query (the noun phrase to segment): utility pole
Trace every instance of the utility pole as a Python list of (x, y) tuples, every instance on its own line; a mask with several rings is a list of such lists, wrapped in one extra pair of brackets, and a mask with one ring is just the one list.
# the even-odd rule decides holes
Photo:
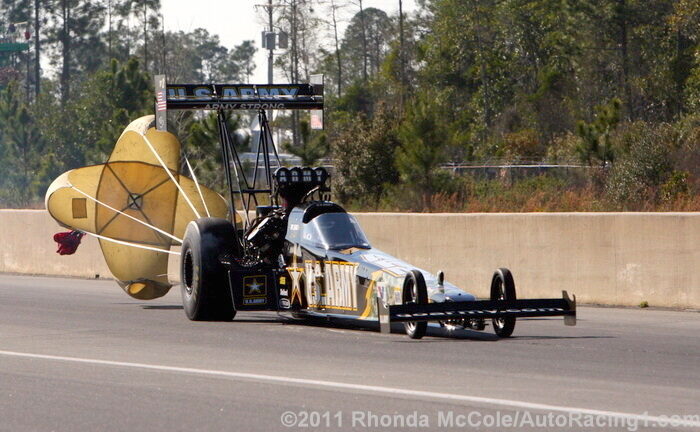
[(256, 7), (262, 8), (267, 12), (268, 22), (268, 28), (262, 32), (262, 48), (268, 50), (268, 84), (272, 84), (274, 80), (273, 66), (274, 56), (274, 50), (278, 48), (287, 48), (287, 40), (286, 36), (283, 32), (275, 33), (274, 26), (274, 8), (284, 6), (280, 4), (273, 4), (273, 0), (268, 0), (268, 2), (264, 4), (257, 4)]
[[(268, 84), (273, 84), (273, 63), (274, 49), (275, 47), (273, 43), (271, 46), (268, 46), (269, 51), (268, 58)], [(268, 6), (269, 32), (274, 34), (273, 13), (273, 7), (272, 0), (268, 0)], [(268, 113), (268, 117), (269, 117), (271, 113)]]
[(40, 24), (39, 15), (39, 0), (34, 0), (34, 22), (35, 54), (35, 62), (34, 66), (35, 82), (35, 94), (38, 98), (40, 91), (41, 68), (40, 65), (40, 49), (39, 28)]
[[(273, 84), (274, 78), (274, 72), (273, 68), (274, 58), (274, 50), (277, 48), (287, 48), (287, 37), (283, 32), (275, 33), (274, 26), (274, 8), (284, 6), (280, 4), (273, 4), (273, 0), (268, 0), (266, 4), (259, 4), (255, 6), (266, 9), (268, 20), (268, 24), (269, 28), (262, 33), (262, 48), (267, 49), (268, 51), (268, 84)], [(271, 122), (273, 113), (270, 109), (266, 114), (267, 117)], [(263, 132), (261, 128), (261, 133)]]
[[(275, 44), (275, 39), (271, 45), (268, 39), (268, 84), (273, 84), (274, 78), (273, 67), (273, 63)], [(270, 34), (274, 34), (273, 5), (272, 0), (268, 0), (268, 16), (269, 30)], [(268, 121), (273, 121), (273, 111), (268, 109), (267, 113), (267, 117)], [(260, 133), (263, 133), (263, 128), (260, 124)], [(269, 133), (266, 130), (265, 133)], [(272, 137), (270, 135), (270, 140)], [(275, 145), (273, 142), (273, 146)]]
[(405, 64), (405, 60), (404, 55), (405, 51), (404, 34), (404, 24), (403, 9), (402, 0), (399, 0), (399, 33), (400, 40), (399, 55), (399, 59), (400, 87), (400, 108), (403, 112), (404, 104), (404, 94), (406, 89)]

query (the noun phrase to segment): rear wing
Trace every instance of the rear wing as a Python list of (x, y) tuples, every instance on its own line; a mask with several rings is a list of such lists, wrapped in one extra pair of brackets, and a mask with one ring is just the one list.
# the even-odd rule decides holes
[(156, 108), (156, 125), (158, 130), (167, 130), (167, 110), (286, 110), (290, 109), (299, 110), (322, 110), (324, 88), (322, 75), (312, 75), (310, 84), (175, 84), (167, 83), (165, 75), (156, 75), (155, 80)]
[[(269, 84), (265, 85), (249, 84), (178, 84), (168, 83), (165, 75), (155, 75), (154, 80), (155, 96), (156, 130), (167, 131), (167, 110), (211, 110), (216, 112), (219, 140), (225, 177), (229, 191), (228, 198), (230, 209), (231, 220), (235, 225), (236, 199), (240, 202), (245, 220), (245, 230), (251, 226), (250, 213), (262, 204), (277, 206), (279, 202), (278, 197), (273, 189), (273, 168), (282, 167), (268, 119), (269, 110), (310, 110), (310, 125), (312, 129), (323, 129), (324, 88), (322, 75), (311, 75), (309, 84)], [(256, 110), (259, 128), (252, 175), (248, 175), (246, 169), (232, 140), (233, 131), (229, 131), (224, 110)], [(239, 253), (244, 251), (250, 246), (240, 231), (236, 231), (236, 244)], [(268, 198), (264, 201), (257, 200), (260, 194), (266, 194)]]

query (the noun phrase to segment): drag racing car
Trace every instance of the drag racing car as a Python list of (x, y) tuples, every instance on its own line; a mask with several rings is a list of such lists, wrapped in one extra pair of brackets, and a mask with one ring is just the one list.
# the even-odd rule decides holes
[[(267, 310), (298, 319), (313, 316), (340, 317), (379, 322), (381, 331), (390, 331), (391, 323), (402, 322), (409, 337), (417, 339), (424, 337), (429, 321), (445, 326), (483, 330), (490, 319), (497, 336), (511, 336), (518, 317), (563, 316), (566, 324), (574, 325), (576, 317), (575, 297), (571, 300), (565, 291), (559, 299), (517, 299), (512, 273), (504, 268), (496, 270), (491, 280), (490, 300), (481, 300), (445, 281), (443, 272), (435, 276), (373, 248), (355, 218), (330, 199), (330, 173), (323, 167), (283, 167), (273, 142), (266, 111), (278, 109), (312, 109), (312, 124), (322, 122), (323, 96), (322, 79), (307, 85), (298, 84), (265, 86), (169, 84), (161, 76), (156, 78), (156, 126), (162, 130), (167, 128), (167, 111), (171, 109), (201, 109), (217, 111), (224, 172), (228, 183), (231, 214), (230, 218), (197, 218), (187, 225), (181, 249), (181, 288), (184, 310), (190, 320), (232, 320), (238, 311)], [(257, 109), (260, 129), (256, 160), (252, 175), (247, 176), (231, 138), (223, 112), (231, 109)], [(244, 221), (237, 223), (236, 214), (241, 214)]]
[[(283, 109), (311, 110), (310, 126), (323, 127), (323, 80), (317, 77), (308, 84), (169, 84), (163, 75), (156, 76), (155, 116), (145, 116), (131, 122), (123, 131), (106, 163), (71, 170), (57, 177), (46, 192), (46, 209), (59, 224), (72, 230), (54, 235), (61, 254), (73, 254), (85, 233), (98, 239), (106, 264), (120, 287), (132, 298), (148, 300), (164, 296), (174, 284), (168, 276), (168, 256), (179, 255), (181, 292), (186, 315), (193, 320), (232, 320), (238, 311), (273, 311), (291, 319), (342, 317), (364, 322), (378, 322), (381, 332), (391, 331), (391, 323), (402, 323), (411, 339), (424, 337), (430, 321), (449, 328), (484, 329), (490, 319), (497, 336), (510, 337), (518, 317), (563, 316), (566, 324), (575, 324), (575, 301), (565, 293), (558, 299), (517, 299), (513, 275), (505, 268), (496, 270), (491, 282), (490, 299), (483, 301), (447, 282), (441, 271), (436, 276), (373, 248), (355, 218), (331, 199), (331, 173), (323, 167), (286, 167), (280, 162), (268, 121), (268, 112)], [(196, 180), (196, 174), (176, 136), (168, 132), (168, 110), (197, 110), (214, 111), (217, 119), (226, 197)], [(225, 113), (229, 110), (257, 110), (257, 144), (244, 164), (232, 140)]]

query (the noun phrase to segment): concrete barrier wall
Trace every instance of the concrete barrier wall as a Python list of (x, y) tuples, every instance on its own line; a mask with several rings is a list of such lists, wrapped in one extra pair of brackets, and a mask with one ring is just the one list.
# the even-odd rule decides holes
[(53, 235), (60, 231), (65, 231), (45, 210), (0, 210), (0, 272), (6, 272), (30, 274), (55, 275), (89, 278), (94, 278), (97, 274), (101, 277), (112, 277), (102, 255), (97, 239), (88, 236), (84, 237), (81, 245), (75, 255), (61, 256), (56, 253), (57, 245), (53, 240)]
[(530, 213), (529, 214), (361, 214), (357, 217), (374, 245), (409, 262), (432, 272), (444, 269), (447, 279), (480, 296), (487, 296), (492, 271), (498, 267), (508, 267), (513, 272), (520, 297), (545, 297), (558, 296), (563, 288), (576, 295), (580, 302), (614, 305), (636, 305), (645, 300), (652, 306), (700, 308), (700, 213)]
[[(565, 213), (507, 214), (419, 214), (363, 213), (357, 216), (373, 246), (432, 272), (444, 270), (448, 280), (480, 296), (487, 296), (490, 278), (495, 267), (508, 267), (513, 271), (519, 295), (523, 297), (558, 297), (562, 288), (576, 294), (580, 302), (614, 305), (636, 305), (645, 300), (652, 306), (700, 308), (700, 213)], [(75, 256), (56, 255), (52, 234), (61, 230), (46, 212), (33, 210), (0, 210), (0, 272), (8, 272), (86, 277), (111, 277), (95, 239), (87, 236)], [(174, 278), (177, 273), (177, 259), (172, 259), (170, 273)]]

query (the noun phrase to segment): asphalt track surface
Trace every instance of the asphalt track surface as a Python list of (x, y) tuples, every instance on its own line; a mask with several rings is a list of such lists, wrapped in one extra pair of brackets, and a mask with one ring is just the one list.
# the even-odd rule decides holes
[[(83, 280), (0, 275), (0, 431), (235, 431), (334, 430), (700, 430), (700, 313), (650, 310), (580, 307), (578, 327), (565, 327), (561, 319), (531, 319), (518, 321), (514, 338), (498, 340), (488, 328), (485, 332), (461, 331), (450, 335), (438, 328), (430, 329), (427, 338), (414, 342), (398, 331), (390, 335), (344, 323), (300, 322), (279, 319), (274, 313), (240, 313), (233, 323), (197, 323), (186, 320), (177, 287), (162, 299), (147, 302), (130, 299), (111, 281)], [(684, 424), (662, 422), (672, 415)]]

